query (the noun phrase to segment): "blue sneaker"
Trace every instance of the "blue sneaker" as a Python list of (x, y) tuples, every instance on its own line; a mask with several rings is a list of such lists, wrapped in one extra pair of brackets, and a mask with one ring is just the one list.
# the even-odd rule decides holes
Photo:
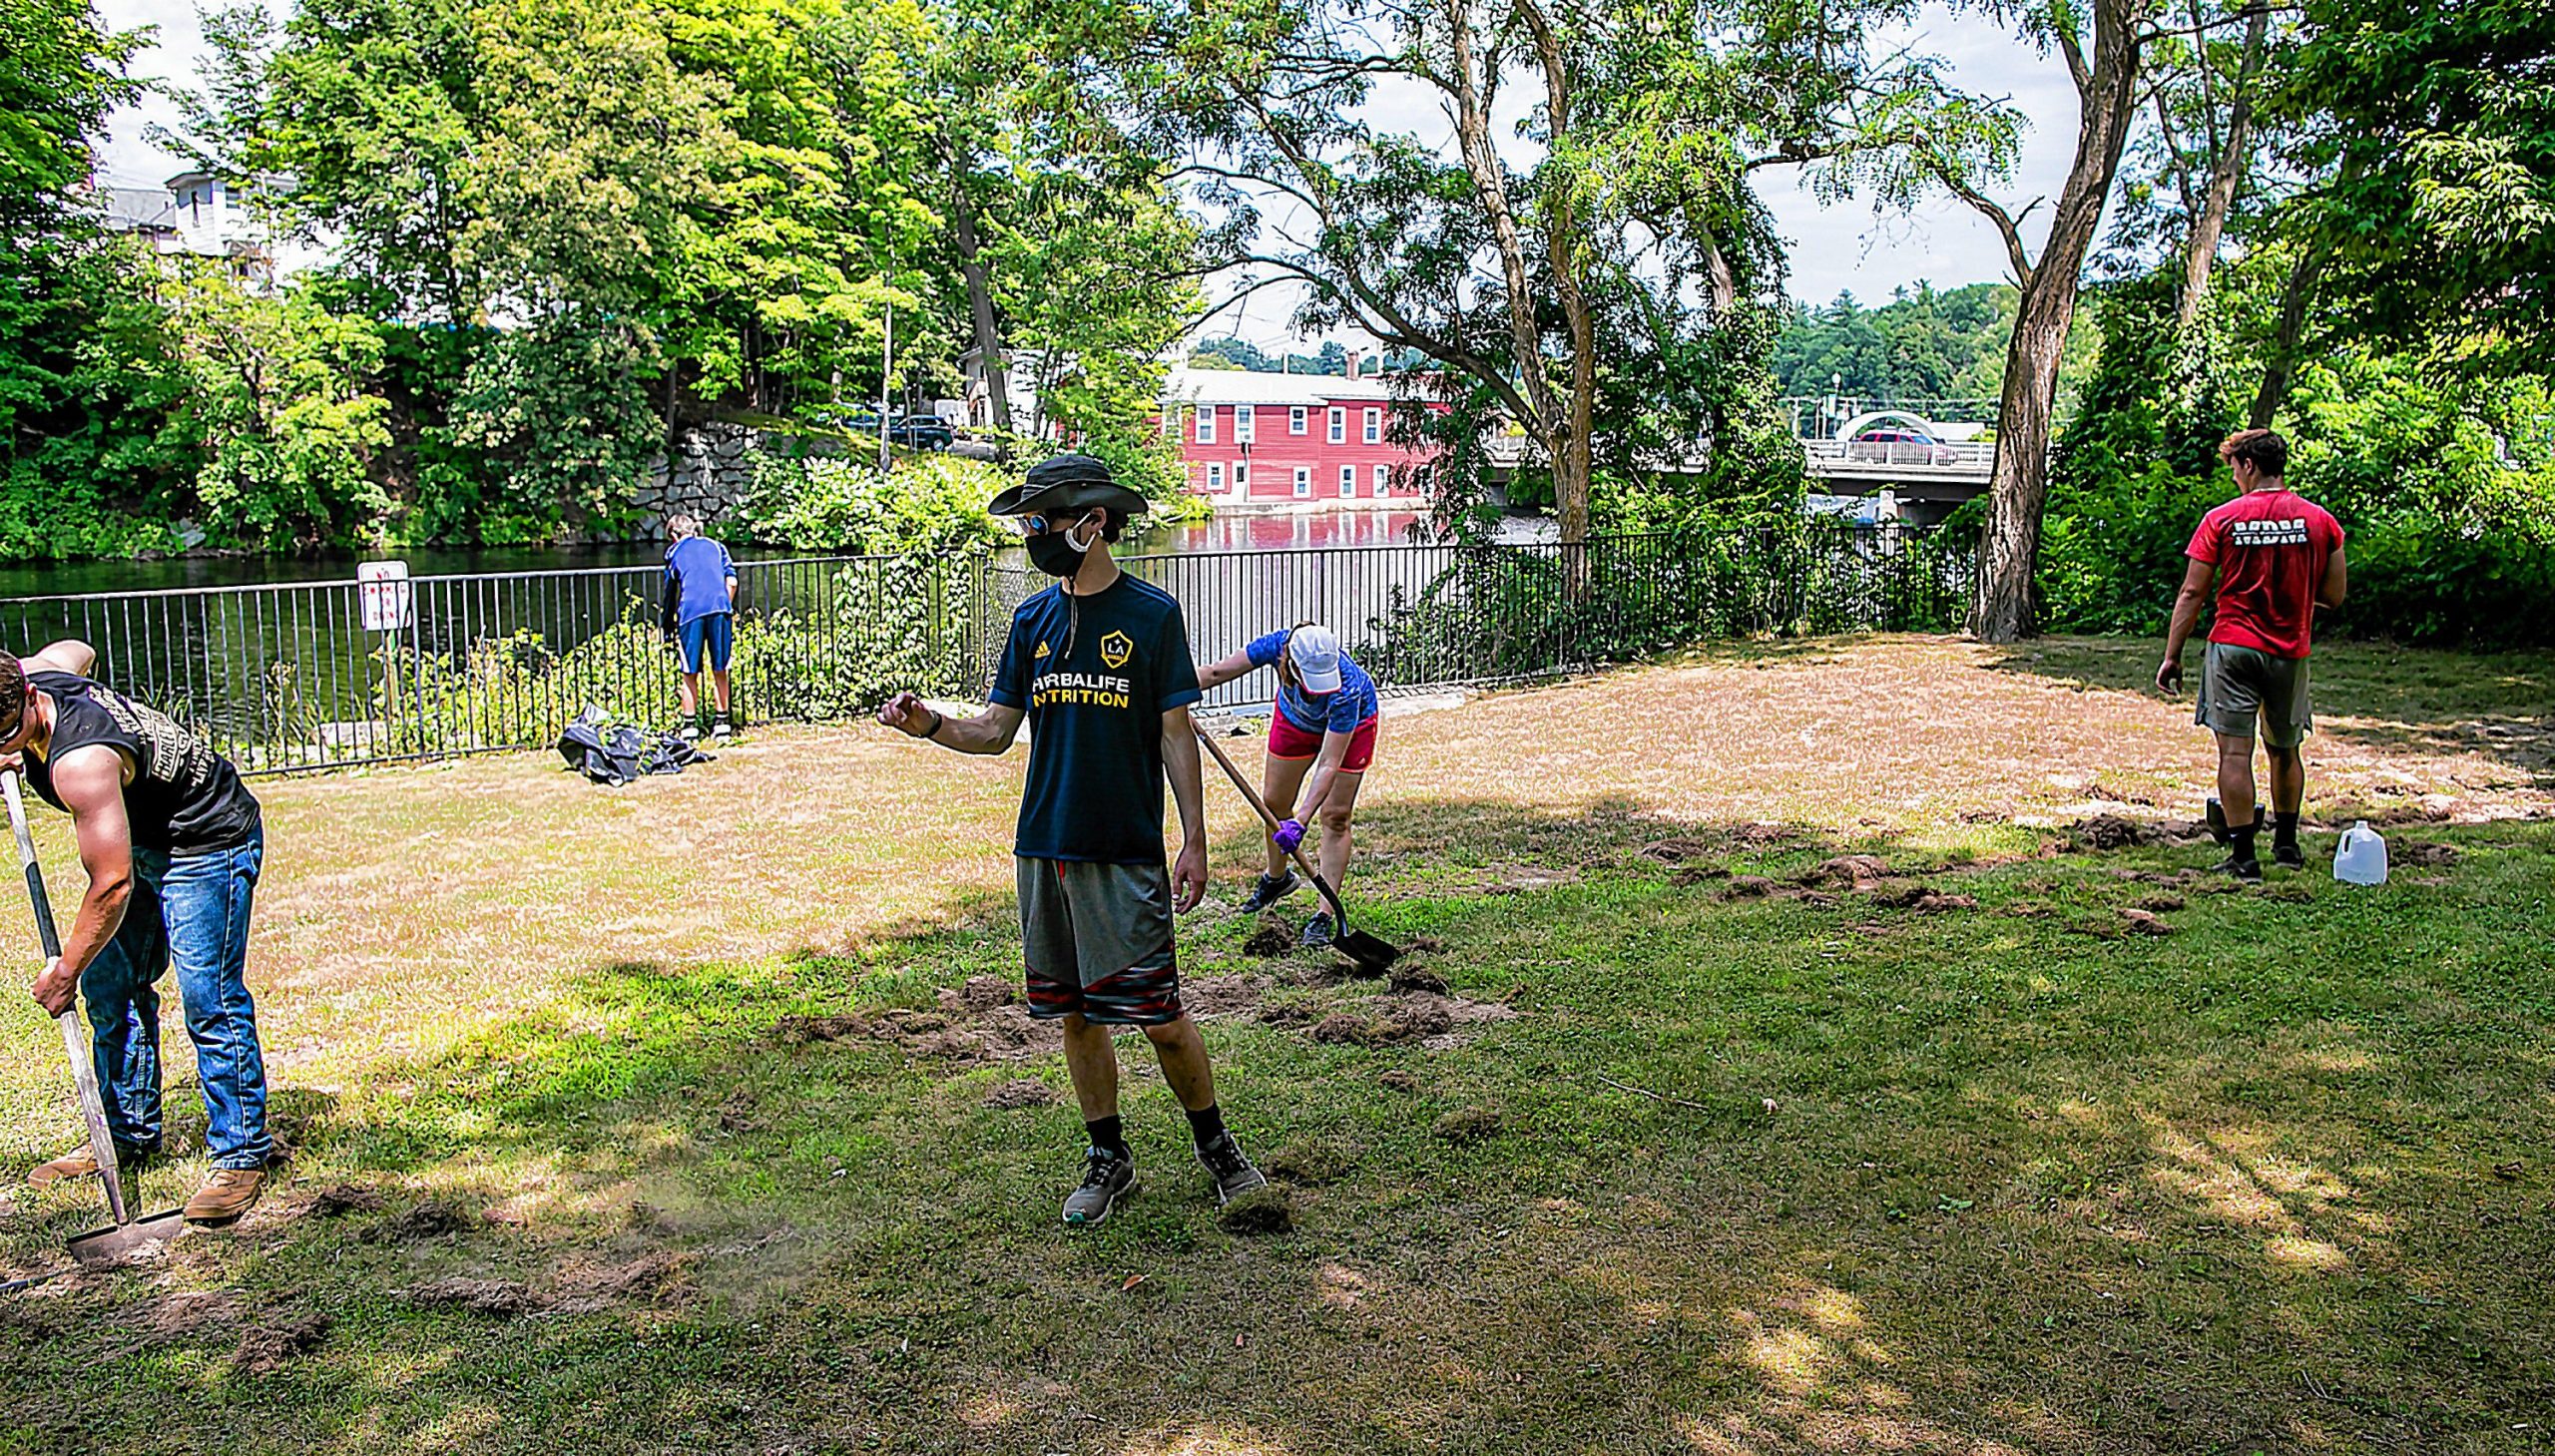
[(1317, 948), (1331, 945), (1335, 938), (1335, 930), (1330, 916), (1326, 911), (1315, 915), (1306, 923), (1299, 937), (1299, 945), (1308, 948)]

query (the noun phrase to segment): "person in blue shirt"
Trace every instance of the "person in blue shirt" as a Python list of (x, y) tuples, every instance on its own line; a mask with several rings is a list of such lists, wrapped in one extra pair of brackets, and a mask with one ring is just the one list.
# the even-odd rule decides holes
[[(1135, 1186), (1135, 1169), (1119, 1114), (1113, 1027), (1141, 1027), (1190, 1121), (1195, 1150), (1222, 1203), (1267, 1183), (1224, 1124), (1206, 1046), (1180, 999), (1172, 916), (1199, 903), (1207, 880), (1200, 748), (1189, 709), (1202, 696), (1179, 603), (1157, 587), (1123, 574), (1108, 549), (1146, 502), (1093, 457), (1070, 453), (1042, 462), (990, 504), (991, 513), (1015, 518), (1032, 564), (1060, 581), (1031, 597), (1016, 611), (985, 710), (969, 718), (947, 717), (905, 691), (879, 710), (880, 724), (967, 753), (1004, 753), (1025, 721), (1033, 734), (1015, 842), (1015, 868), (1030, 1015), (1062, 1021), (1067, 1064), (1089, 1140), (1082, 1183), (1063, 1202), (1064, 1223), (1099, 1224)], [(1183, 837), (1176, 863), (1165, 866), (1165, 779), (1178, 803)]]
[[(1309, 622), (1259, 637), (1242, 651), (1201, 671), (1199, 681), (1206, 690), (1274, 665), (1279, 680), (1268, 741), (1263, 794), (1281, 822), (1268, 846), (1268, 868), (1243, 910), (1255, 914), (1299, 887), (1287, 857), (1303, 838), (1305, 820), (1317, 818), (1322, 827), (1316, 867), (1335, 893), (1339, 890), (1351, 853), (1353, 807), (1365, 772), (1371, 764), (1377, 735), (1379, 701), (1373, 679), (1345, 655), (1331, 629)], [(1337, 931), (1325, 911), (1309, 919), (1299, 939), (1306, 947), (1329, 944)]]
[[(724, 545), (701, 535), (698, 518), (678, 513), (667, 522), (673, 539), (666, 554), (662, 624), (664, 630), (677, 639), (682, 659), (679, 730), (687, 737), (697, 737), (705, 730), (722, 739), (732, 734), (730, 666), (734, 639), (734, 606), (739, 584), (733, 560)], [(711, 671), (716, 707), (715, 726), (703, 715), (699, 689), (705, 656)]]

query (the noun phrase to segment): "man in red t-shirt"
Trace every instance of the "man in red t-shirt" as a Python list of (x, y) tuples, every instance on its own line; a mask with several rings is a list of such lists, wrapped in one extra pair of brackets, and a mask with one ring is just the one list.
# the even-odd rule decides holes
[(2215, 584), (2216, 600), (2195, 722), (2214, 729), (2219, 752), (2217, 785), (2234, 852), (2217, 868), (2248, 880), (2262, 877), (2256, 846), (2261, 823), (2252, 761), (2257, 719), (2271, 768), (2276, 864), (2303, 867), (2297, 830), (2303, 789), (2302, 738), (2311, 728), (2307, 665), (2313, 609), (2340, 605), (2347, 589), (2342, 529), (2328, 512), (2291, 491), (2284, 478), (2289, 446), (2281, 435), (2266, 428), (2232, 434), (2219, 448), (2236, 479), (2238, 498), (2207, 513), (2186, 550), (2190, 563), (2176, 605), (2156, 685), (2170, 695), (2181, 687), (2181, 656)]

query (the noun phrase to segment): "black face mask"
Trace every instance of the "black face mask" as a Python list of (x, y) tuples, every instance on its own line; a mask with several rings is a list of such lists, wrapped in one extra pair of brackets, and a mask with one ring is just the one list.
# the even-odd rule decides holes
[(1074, 528), (1029, 538), (1025, 545), (1031, 563), (1044, 573), (1061, 578), (1071, 577), (1080, 569), (1089, 549), (1090, 542), (1077, 546), (1074, 541)]

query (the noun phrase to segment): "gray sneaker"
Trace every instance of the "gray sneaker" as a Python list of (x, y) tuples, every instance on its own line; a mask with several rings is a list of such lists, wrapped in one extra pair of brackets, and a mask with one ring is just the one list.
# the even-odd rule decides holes
[(1242, 906), (1242, 914), (1256, 914), (1299, 888), (1299, 880), (1290, 870), (1280, 875), (1262, 875), (1253, 893)]
[(1267, 1186), (1268, 1180), (1243, 1152), (1228, 1130), (1210, 1143), (1197, 1149), (1198, 1158), (1212, 1177), (1221, 1206), (1247, 1193)]
[(1133, 1194), (1137, 1189), (1135, 1166), (1131, 1155), (1117, 1155), (1093, 1146), (1086, 1153), (1086, 1171), (1081, 1184), (1064, 1202), (1062, 1215), (1065, 1224), (1077, 1226), (1095, 1225), (1105, 1220), (1120, 1198)]
[(1308, 948), (1315, 948), (1332, 945), (1336, 937), (1333, 923), (1329, 914), (1323, 911), (1310, 918), (1300, 933), (1299, 945)]

